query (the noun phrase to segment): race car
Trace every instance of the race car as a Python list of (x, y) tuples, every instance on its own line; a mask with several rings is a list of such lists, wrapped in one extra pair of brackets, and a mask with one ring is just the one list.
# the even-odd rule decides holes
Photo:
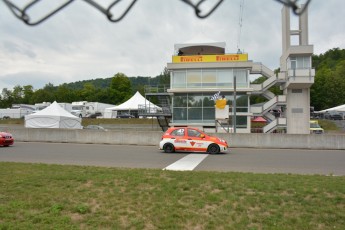
[(14, 141), (13, 136), (11, 134), (6, 132), (1, 132), (0, 130), (0, 146), (6, 146), (6, 147), (10, 145), (13, 145)]
[(225, 152), (228, 148), (228, 144), (225, 140), (215, 137), (208, 135), (196, 128), (188, 127), (171, 127), (163, 134), (159, 145), (159, 149), (167, 153), (171, 153), (176, 151), (197, 152), (206, 152), (210, 154), (216, 154), (221, 152)]

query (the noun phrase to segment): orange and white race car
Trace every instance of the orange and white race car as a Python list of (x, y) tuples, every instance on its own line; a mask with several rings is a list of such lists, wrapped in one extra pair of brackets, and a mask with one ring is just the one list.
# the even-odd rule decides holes
[(214, 154), (226, 151), (228, 149), (228, 145), (226, 141), (222, 139), (208, 135), (196, 128), (186, 127), (171, 127), (163, 134), (160, 143), (159, 148), (167, 153), (171, 153), (176, 151), (199, 152), (206, 152), (212, 154)]

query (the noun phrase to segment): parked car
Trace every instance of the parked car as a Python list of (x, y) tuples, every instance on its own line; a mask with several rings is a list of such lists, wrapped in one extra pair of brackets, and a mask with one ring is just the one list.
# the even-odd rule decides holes
[(196, 128), (186, 127), (171, 127), (163, 134), (159, 146), (160, 150), (165, 150), (163, 151), (167, 153), (171, 153), (176, 151), (199, 152), (206, 152), (211, 154), (215, 154), (226, 151), (229, 147), (227, 142), (220, 138), (208, 135), (202, 131)]
[(4, 146), (6, 147), (14, 144), (14, 139), (12, 135), (12, 134), (5, 132), (1, 132), (0, 130), (0, 146)]
[(101, 126), (97, 125), (89, 125), (85, 127), (84, 128), (84, 129), (97, 130), (104, 131), (108, 131), (108, 130)]
[(123, 113), (125, 114), (121, 114), (117, 115), (117, 118), (134, 118), (136, 117), (132, 115), (127, 113)]
[(339, 114), (334, 114), (330, 116), (330, 119), (333, 120), (343, 120), (343, 117)]
[(319, 125), (317, 120), (311, 120), (310, 123), (310, 134), (322, 134), (324, 133), (324, 129), (319, 126), (321, 125)]

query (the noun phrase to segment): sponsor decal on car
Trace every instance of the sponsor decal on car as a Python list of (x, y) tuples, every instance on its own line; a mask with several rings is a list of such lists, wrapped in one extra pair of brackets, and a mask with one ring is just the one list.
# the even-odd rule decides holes
[(184, 140), (178, 140), (180, 139), (176, 140), (175, 139), (174, 143), (186, 143), (188, 141)]

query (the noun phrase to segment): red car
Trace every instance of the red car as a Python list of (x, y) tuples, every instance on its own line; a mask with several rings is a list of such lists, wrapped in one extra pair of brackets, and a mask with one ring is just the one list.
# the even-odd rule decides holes
[(14, 141), (13, 137), (10, 133), (4, 132), (0, 132), (0, 146), (6, 146), (6, 147), (10, 145), (13, 145)]
[(165, 152), (169, 153), (177, 151), (198, 152), (206, 152), (212, 154), (214, 154), (226, 151), (228, 147), (228, 145), (226, 141), (222, 139), (208, 135), (196, 128), (186, 127), (172, 127), (167, 130), (163, 135), (160, 144), (159, 148)]

